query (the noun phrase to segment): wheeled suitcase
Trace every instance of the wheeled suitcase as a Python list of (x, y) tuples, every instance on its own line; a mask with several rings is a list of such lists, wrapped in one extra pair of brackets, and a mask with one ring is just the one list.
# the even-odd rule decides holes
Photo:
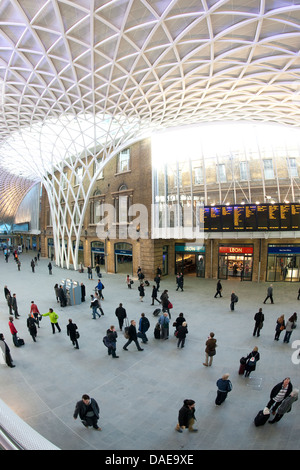
[(160, 339), (160, 328), (159, 324), (157, 324), (154, 329), (154, 335), (155, 339)]
[(157, 316), (161, 313), (161, 309), (157, 308), (159, 309), (155, 309), (153, 313), (153, 316)]
[(245, 364), (240, 364), (239, 370), (238, 374), (239, 372), (239, 375), (243, 375), (245, 370)]
[(256, 416), (254, 420), (254, 423), (256, 427), (264, 425), (269, 419), (270, 415), (270, 414), (269, 410), (265, 410), (260, 410)]

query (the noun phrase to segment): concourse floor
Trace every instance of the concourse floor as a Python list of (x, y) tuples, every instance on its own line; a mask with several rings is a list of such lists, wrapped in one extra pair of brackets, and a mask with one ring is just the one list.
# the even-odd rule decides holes
[[(277, 317), (283, 313), (286, 319), (295, 311), (299, 313), (300, 301), (296, 301), (299, 283), (274, 283), (274, 305), (263, 303), (269, 283), (223, 281), (223, 298), (214, 298), (216, 281), (185, 277), (184, 292), (175, 291), (175, 275), (162, 280), (160, 291), (168, 289), (173, 306), (171, 325), (180, 312), (184, 313), (189, 331), (185, 347), (178, 350), (171, 326), (169, 340), (154, 340), (153, 330), (157, 320), (152, 314), (155, 308), (151, 304), (151, 287), (146, 287), (145, 301), (140, 303), (136, 281), (130, 291), (127, 287), (125, 275), (103, 274), (104, 298), (102, 305), (105, 315), (96, 320), (92, 319), (89, 299), (97, 280), (88, 280), (86, 275), (53, 266), (53, 276), (48, 275), (48, 259), (40, 259), (35, 273), (31, 272), (32, 253), (21, 255), (22, 266), (20, 273), (11, 256), (8, 263), (1, 256), (0, 332), (4, 333), (16, 367), (11, 369), (4, 365), (0, 366), (1, 376), (0, 398), (26, 422), (47, 439), (62, 450), (178, 450), (182, 451), (211, 450), (294, 450), (300, 448), (300, 401), (295, 403), (291, 413), (286, 414), (279, 423), (256, 428), (252, 422), (258, 411), (266, 406), (272, 387), (289, 375), (295, 388), (300, 388), (300, 365), (293, 363), (293, 341), (300, 340), (300, 324), (293, 333), (289, 344), (283, 343), (283, 334), (278, 342), (274, 340), (274, 330)], [(122, 348), (126, 341), (118, 326), (115, 310), (120, 302), (125, 306), (129, 318), (138, 321), (142, 312), (149, 318), (151, 325), (148, 335), (149, 341), (140, 353), (132, 342), (126, 353)], [(87, 292), (86, 303), (62, 308), (56, 301), (53, 285), (67, 278), (84, 282)], [(73, 420), (74, 405), (85, 392), (96, 399), (101, 409), (100, 432), (84, 428), (79, 419)], [(48, 316), (42, 319), (36, 344), (32, 340), (25, 325), (32, 299), (36, 302), (41, 313), (46, 313), (51, 306), (58, 314), (62, 332), (53, 335)], [(8, 326), (8, 310), (3, 291), (4, 284), (17, 296), (20, 318), (14, 321), (20, 335), (25, 341), (25, 347), (14, 348)], [(196, 400), (197, 434), (185, 431), (181, 434), (175, 431), (178, 411), (186, 397)], [(254, 346), (258, 346), (261, 358), (254, 373), (248, 379), (238, 374), (240, 357), (248, 354)], [(216, 382), (227, 371), (234, 386), (226, 401), (219, 407), (215, 406)], [(118, 334), (117, 359), (109, 357), (101, 339), (111, 324), (116, 325)], [(203, 367), (205, 343), (210, 331), (214, 331), (218, 346), (212, 367)], [(74, 349), (66, 333), (66, 326), (70, 317), (78, 326), (80, 334), (79, 350)], [(260, 337), (252, 337), (254, 323), (253, 318), (259, 307), (263, 307), (265, 321)], [(238, 295), (239, 301), (234, 312), (229, 310), (229, 301), (232, 290)]]

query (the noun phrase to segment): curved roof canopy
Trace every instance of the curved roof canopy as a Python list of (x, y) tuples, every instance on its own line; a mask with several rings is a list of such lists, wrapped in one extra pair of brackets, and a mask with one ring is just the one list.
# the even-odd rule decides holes
[[(138, 130), (161, 128), (201, 122), (224, 121), (240, 121), (275, 122), (298, 127), (300, 122), (300, 1), (275, 0), (44, 0), (0, 0), (0, 166), (6, 170), (0, 172), (1, 192), (13, 182), (17, 185), (16, 176), (40, 182), (50, 167), (86, 145), (97, 148), (100, 134), (103, 147), (117, 138), (119, 144), (122, 140), (120, 135), (138, 134)], [(79, 148), (70, 144), (75, 141), (73, 131), (81, 136)], [(17, 207), (16, 199), (10, 203)]]

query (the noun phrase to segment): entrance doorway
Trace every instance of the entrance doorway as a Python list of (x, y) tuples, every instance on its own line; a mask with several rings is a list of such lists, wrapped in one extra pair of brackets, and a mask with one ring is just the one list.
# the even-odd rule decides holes
[(221, 279), (235, 279), (245, 281), (252, 281), (253, 259), (253, 247), (245, 246), (220, 246), (219, 249), (218, 278)]
[(205, 254), (204, 247), (191, 247), (187, 245), (176, 245), (175, 248), (176, 255), (175, 264), (175, 274), (182, 273), (185, 275), (188, 275), (205, 278)]
[(115, 246), (115, 273), (122, 273), (132, 275), (133, 273), (132, 250), (132, 245), (127, 243), (116, 243)]

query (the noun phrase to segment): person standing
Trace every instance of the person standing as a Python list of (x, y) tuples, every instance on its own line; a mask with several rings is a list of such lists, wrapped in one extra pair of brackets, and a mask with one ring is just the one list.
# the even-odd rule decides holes
[(170, 320), (167, 312), (164, 312), (163, 315), (161, 315), (158, 321), (159, 325), (160, 323), (161, 331), (161, 339), (163, 339), (167, 340), (169, 337), (169, 324)]
[(148, 339), (146, 333), (148, 330), (150, 326), (150, 323), (147, 317), (146, 317), (144, 313), (142, 313), (139, 322), (138, 332), (137, 336), (141, 339), (144, 344), (148, 342)]
[(113, 324), (107, 331), (107, 337), (109, 342), (108, 351), (108, 355), (111, 355), (113, 359), (114, 358), (118, 358), (120, 357), (116, 355), (116, 348), (117, 338), (118, 336), (114, 326)]
[(262, 311), (262, 308), (259, 308), (259, 311), (254, 315), (255, 324), (253, 332), (253, 336), (257, 335), (258, 338), (260, 335), (260, 330), (262, 329), (264, 320), (264, 315)]
[(67, 305), (67, 298), (62, 285), (60, 285), (58, 291), (59, 298), (61, 307), (66, 307)]
[(296, 328), (297, 314), (295, 311), (294, 313), (288, 320), (285, 327), (285, 334), (283, 342), (285, 343), (289, 343), (290, 338), (293, 330), (294, 329)]
[(224, 402), (227, 397), (228, 393), (232, 390), (232, 384), (230, 380), (229, 379), (229, 374), (227, 373), (217, 380), (216, 384), (218, 389), (217, 390), (217, 396), (215, 402), (216, 405), (219, 406)]
[(152, 304), (150, 305), (154, 305), (154, 301), (156, 300), (159, 304), (161, 303), (160, 300), (157, 299), (157, 295), (158, 291), (156, 286), (154, 284), (152, 288), (152, 295), (151, 293), (152, 300)]
[(267, 409), (268, 408), (271, 410), (273, 415), (274, 415), (277, 409), (281, 404), (284, 399), (290, 395), (293, 389), (293, 387), (289, 377), (286, 377), (283, 381), (274, 386), (270, 394), (270, 399), (267, 405)]
[(8, 367), (12, 368), (16, 366), (13, 364), (13, 360), (10, 353), (10, 350), (5, 340), (4, 336), (1, 332), (0, 337), (0, 348), (2, 352), (4, 359)]
[(52, 329), (53, 334), (55, 334), (55, 327), (60, 333), (61, 331), (58, 321), (59, 316), (54, 312), (52, 308), (49, 308), (49, 312), (41, 315), (44, 316), (49, 316)]
[(260, 355), (257, 347), (254, 347), (252, 351), (253, 352), (250, 352), (246, 358), (245, 369), (244, 375), (245, 377), (249, 377), (251, 373), (252, 372), (256, 369), (256, 365), (257, 363), (260, 359)]
[(85, 286), (82, 282), (81, 284), (81, 302), (85, 302), (86, 292)]
[(35, 271), (35, 263), (33, 259), (31, 261), (31, 267), (33, 274)]
[(165, 312), (167, 311), (169, 315), (169, 299), (168, 290), (164, 290), (160, 297), (162, 307), (162, 311)]
[(49, 275), (52, 275), (52, 264), (50, 261), (48, 264)]
[(210, 334), (206, 342), (205, 356), (206, 356), (205, 362), (202, 364), (205, 366), (211, 366), (213, 361), (213, 357), (216, 353), (217, 341), (214, 337), (214, 333), (212, 332), (210, 332)]
[(275, 416), (272, 421), (269, 421), (270, 425), (281, 420), (284, 414), (290, 412), (292, 408), (293, 403), (298, 400), (299, 389), (293, 389), (289, 396), (288, 396), (282, 401), (280, 406), (278, 407), (277, 412)]
[(222, 291), (222, 285), (220, 280), (218, 280), (216, 288), (216, 292), (214, 296), (215, 299), (219, 294), (219, 297), (222, 297), (221, 293)]
[(29, 333), (31, 336), (33, 341), (36, 342), (37, 333), (37, 329), (36, 324), (37, 322), (33, 316), (29, 313), (28, 315), (27, 322), (27, 326)]
[(92, 267), (89, 265), (87, 269), (88, 277), (88, 279), (92, 280), (93, 279), (92, 274)]
[(182, 433), (184, 429), (188, 429), (190, 433), (191, 432), (195, 432), (199, 431), (195, 428), (193, 426), (195, 422), (195, 401), (191, 399), (185, 399), (183, 403), (183, 405), (180, 409), (178, 415), (178, 422), (175, 429), (180, 433)]
[(12, 297), (9, 292), (6, 297), (8, 307), (9, 311), (9, 315), (12, 315), (13, 314), (12, 303)]
[(268, 287), (267, 291), (267, 295), (264, 301), (264, 305), (269, 298), (270, 298), (271, 304), (273, 304), (274, 303), (273, 298), (273, 286), (272, 284)]
[(86, 394), (82, 395), (82, 400), (78, 401), (76, 404), (73, 416), (76, 421), (78, 414), (84, 426), (87, 427), (92, 426), (95, 430), (101, 431), (101, 429), (98, 425), (98, 421), (100, 416), (100, 411), (99, 406), (95, 399), (91, 398)]
[(275, 331), (275, 335), (274, 340), (278, 341), (281, 333), (285, 328), (285, 324), (284, 315), (282, 315), (277, 319), (276, 324)]
[(177, 347), (178, 349), (181, 345), (181, 348), (184, 348), (186, 336), (188, 333), (187, 323), (184, 321), (181, 326), (180, 325), (176, 331), (176, 336), (178, 340), (177, 343)]
[(20, 317), (20, 315), (18, 313), (18, 307), (17, 303), (16, 294), (14, 293), (12, 297), (12, 309), (14, 312), (15, 317), (16, 319)]
[(54, 287), (57, 304), (58, 303), (60, 302), (59, 290), (59, 287), (57, 283), (56, 283)]
[(78, 328), (76, 324), (74, 323), (73, 323), (72, 319), (69, 319), (69, 323), (67, 325), (67, 335), (69, 336), (72, 343), (75, 349), (79, 349), (78, 340)]
[(39, 318), (40, 314), (39, 310), (37, 306), (34, 302), (35, 301), (31, 301), (30, 314), (35, 320), (37, 325), (38, 325), (38, 328), (40, 328), (39, 325)]
[(118, 318), (119, 326), (120, 330), (122, 331), (124, 321), (127, 315), (126, 312), (125, 308), (124, 308), (122, 303), (120, 303), (118, 308), (116, 308), (115, 313), (116, 317)]
[(184, 314), (181, 312), (178, 317), (177, 317), (175, 322), (173, 323), (173, 327), (174, 326), (177, 331), (178, 329), (183, 323), (183, 322), (187, 322), (186, 321), (184, 317)]
[(18, 347), (20, 346), (18, 340), (17, 334), (18, 332), (13, 322), (14, 320), (14, 319), (11, 315), (9, 318), (8, 326), (9, 324), (10, 331), (12, 335), (13, 342), (16, 347)]
[(138, 350), (139, 351), (143, 351), (143, 350), (140, 346), (137, 338), (136, 323), (134, 320), (131, 320), (130, 325), (128, 329), (128, 334), (129, 338), (125, 345), (123, 346), (123, 350), (128, 351), (127, 347), (132, 341), (135, 343)]

